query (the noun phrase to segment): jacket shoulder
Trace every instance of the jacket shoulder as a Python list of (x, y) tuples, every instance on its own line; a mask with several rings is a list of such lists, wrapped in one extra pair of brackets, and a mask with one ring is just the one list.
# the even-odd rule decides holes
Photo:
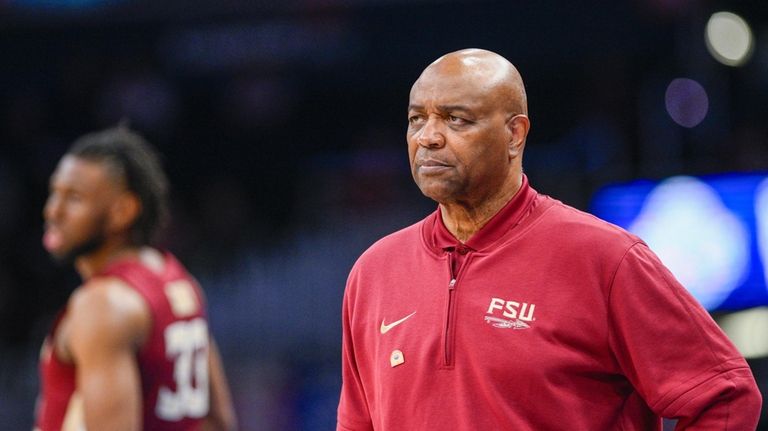
[(411, 225), (387, 235), (381, 238), (375, 242), (362, 253), (352, 267), (350, 274), (351, 278), (365, 269), (367, 272), (373, 269), (377, 270), (383, 267), (389, 267), (399, 265), (403, 260), (413, 257), (415, 253), (426, 253), (426, 249), (423, 243), (422, 229), (424, 225), (431, 216), (425, 218)]
[(543, 218), (540, 226), (544, 231), (559, 236), (561, 245), (563, 241), (604, 250), (624, 251), (636, 244), (644, 242), (637, 236), (621, 227), (599, 218), (598, 217), (555, 200)]

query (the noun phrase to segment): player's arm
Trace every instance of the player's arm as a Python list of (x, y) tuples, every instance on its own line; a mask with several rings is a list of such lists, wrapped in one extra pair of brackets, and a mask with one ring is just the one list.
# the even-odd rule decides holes
[(203, 424), (203, 431), (233, 431), (237, 429), (237, 422), (229, 387), (218, 348), (212, 336), (210, 338), (209, 361), (210, 403), (210, 411)]
[(101, 279), (92, 281), (74, 295), (68, 312), (71, 320), (70, 332), (67, 337), (67, 343), (77, 370), (76, 387), (83, 401), (86, 430), (137, 431), (141, 429), (142, 419), (141, 385), (136, 352), (148, 333), (151, 322), (148, 306), (138, 294), (116, 279)]

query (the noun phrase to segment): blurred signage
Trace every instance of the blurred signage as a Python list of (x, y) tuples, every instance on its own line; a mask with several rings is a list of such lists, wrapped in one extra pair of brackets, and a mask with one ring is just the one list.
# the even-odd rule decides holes
[(746, 174), (723, 174), (703, 177), (678, 176), (659, 181), (642, 180), (624, 184), (607, 186), (596, 193), (591, 202), (590, 212), (635, 234), (644, 240), (678, 279), (708, 310), (735, 310), (768, 304), (768, 175)]

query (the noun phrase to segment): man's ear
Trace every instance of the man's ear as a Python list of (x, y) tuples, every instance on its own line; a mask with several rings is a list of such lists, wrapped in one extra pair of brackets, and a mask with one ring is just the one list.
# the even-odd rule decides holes
[(509, 154), (510, 159), (518, 158), (522, 155), (528, 132), (530, 128), (530, 121), (526, 114), (516, 114), (507, 121), (506, 125), (510, 135), (508, 146)]
[(116, 199), (113, 203), (110, 209), (110, 221), (109, 226), (113, 233), (127, 230), (134, 224), (141, 213), (142, 207), (140, 200), (133, 192), (127, 191), (123, 191)]

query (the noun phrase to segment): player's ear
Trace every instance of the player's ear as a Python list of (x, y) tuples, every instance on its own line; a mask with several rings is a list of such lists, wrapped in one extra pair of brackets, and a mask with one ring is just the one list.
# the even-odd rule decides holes
[(518, 158), (522, 155), (528, 132), (530, 128), (530, 121), (526, 114), (517, 114), (507, 120), (506, 126), (509, 133), (508, 152), (510, 159)]
[(110, 209), (110, 228), (115, 232), (129, 230), (141, 213), (142, 208), (141, 203), (137, 196), (133, 192), (127, 191), (123, 191), (114, 201)]

